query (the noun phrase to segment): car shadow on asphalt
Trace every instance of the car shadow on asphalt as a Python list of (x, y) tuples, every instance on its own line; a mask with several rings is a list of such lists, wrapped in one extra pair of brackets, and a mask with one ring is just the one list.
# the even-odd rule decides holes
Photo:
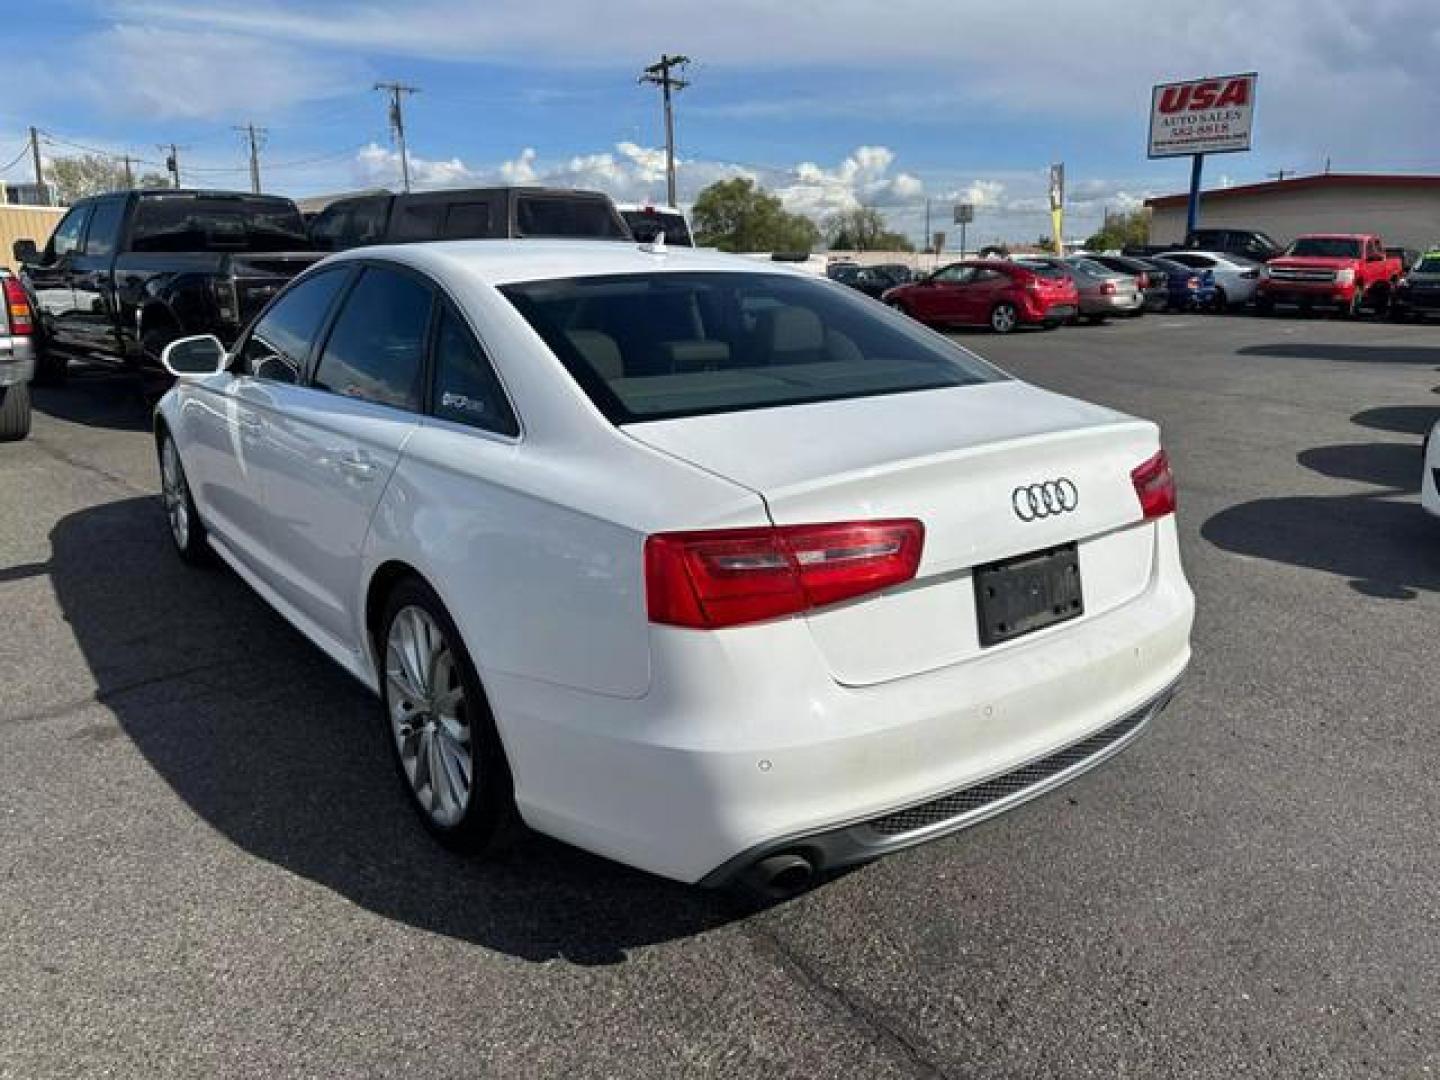
[(496, 861), (468, 859), (448, 853), (425, 833), (405, 799), (389, 757), (373, 697), (330, 662), (225, 568), (188, 568), (174, 555), (156, 499), (132, 498), (76, 512), (54, 527), (49, 571), (57, 597), (99, 689), (96, 695), (152, 767), (202, 820), (244, 851), (322, 885), (380, 916), (535, 962), (561, 958), (584, 965), (623, 962), (629, 949), (692, 935), (723, 925), (748, 912), (724, 895), (668, 882), (529, 833)]
[(1235, 351), (1238, 356), (1337, 361), (1341, 362), (1432, 365), (1440, 368), (1440, 347), (1418, 346), (1354, 345), (1295, 341), (1245, 346)]
[(1427, 434), (1440, 418), (1440, 407), (1403, 405), (1379, 407), (1363, 410), (1351, 417), (1351, 421), (1360, 426), (1376, 430), (1421, 436)]
[(37, 411), (54, 418), (84, 425), (124, 431), (149, 431), (152, 421), (152, 402), (156, 396), (153, 380), (147, 384), (136, 374), (71, 362), (67, 383), (59, 386), (38, 386), (32, 388), (32, 404)]
[(1420, 481), (1422, 459), (1419, 444), (1371, 443), (1310, 448), (1297, 455), (1298, 463), (1328, 478), (1374, 485), (1374, 490), (1332, 495), (1289, 496), (1261, 499), (1233, 506), (1210, 517), (1201, 527), (1202, 537), (1226, 551), (1345, 576), (1356, 591), (1376, 598), (1410, 600), (1423, 591), (1440, 591), (1440, 523), (1426, 514), (1414, 500)]

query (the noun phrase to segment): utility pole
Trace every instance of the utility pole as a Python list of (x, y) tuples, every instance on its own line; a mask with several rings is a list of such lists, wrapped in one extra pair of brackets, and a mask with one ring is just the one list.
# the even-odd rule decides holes
[(666, 144), (667, 193), (669, 206), (676, 208), (677, 202), (672, 93), (686, 87), (689, 83), (672, 75), (672, 69), (685, 67), (690, 62), (688, 57), (678, 54), (673, 56), (662, 53), (660, 60), (646, 68), (637, 81), (659, 85), (662, 90)]
[(399, 151), (402, 172), (403, 190), (407, 193), (411, 191), (410, 177), (404, 127), (402, 103), (402, 95), (418, 93), (420, 88), (395, 82), (377, 82), (372, 89), (386, 91), (391, 96), (388, 113), (389, 123)]
[(40, 152), (39, 135), (37, 127), (29, 126), (29, 134), (35, 181), (38, 197), (47, 205), (52, 204), (44, 179), (42, 160)]
[(266, 128), (257, 128), (252, 122), (245, 125), (237, 125), (233, 129), (248, 136), (249, 150), (249, 163), (252, 194), (261, 194), (261, 188), (259, 162), (259, 148), (268, 132)]
[(173, 188), (180, 188), (180, 173), (178, 161), (178, 152), (180, 148), (173, 142), (169, 144), (157, 144), (157, 148), (166, 154), (165, 167), (170, 174)]

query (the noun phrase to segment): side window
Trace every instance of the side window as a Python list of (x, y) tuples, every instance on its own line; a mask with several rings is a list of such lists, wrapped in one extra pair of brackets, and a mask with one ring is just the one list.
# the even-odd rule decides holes
[(433, 351), (434, 367), (432, 395), (433, 414), (437, 417), (509, 436), (518, 435), (518, 423), (495, 373), (475, 338), (460, 319), (446, 306), (440, 317)]
[(347, 268), (337, 267), (311, 275), (286, 291), (260, 318), (240, 348), (241, 370), (253, 377), (288, 383), (298, 382), (310, 345), (319, 332), (335, 298), (348, 276)]
[(314, 379), (314, 386), (334, 393), (386, 405), (419, 411), (424, 353), (432, 300), (431, 289), (411, 276), (387, 268), (367, 267), (347, 298), (322, 353)]
[(445, 222), (444, 237), (448, 239), (464, 239), (485, 238), (491, 236), (492, 232), (490, 204), (485, 202), (472, 202), (452, 204)]
[(394, 240), (406, 242), (432, 240), (439, 237), (441, 223), (444, 213), (444, 204), (436, 202), (412, 203), (400, 204), (395, 213)]
[(55, 230), (47, 246), (49, 257), (47, 262), (78, 250), (86, 223), (91, 213), (91, 207), (86, 205), (74, 208), (65, 216)]
[(122, 198), (105, 198), (95, 204), (85, 241), (84, 250), (87, 255), (98, 256), (111, 255), (117, 250), (119, 235), (126, 204), (126, 200)]
[(958, 264), (954, 264), (943, 268), (933, 275), (934, 280), (951, 284), (957, 284), (965, 282), (969, 278), (971, 268)]
[(350, 226), (351, 210), (348, 205), (336, 205), (327, 208), (318, 215), (311, 225), (309, 232), (310, 238), (318, 249), (331, 251), (342, 250), (345, 245), (344, 238)]
[(346, 236), (347, 246), (362, 246), (384, 242), (391, 200), (388, 196), (358, 201), (353, 205), (352, 216)]

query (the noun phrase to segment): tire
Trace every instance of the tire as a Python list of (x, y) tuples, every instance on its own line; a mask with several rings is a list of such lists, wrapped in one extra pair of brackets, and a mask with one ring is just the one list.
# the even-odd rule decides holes
[(1364, 300), (1363, 290), (1358, 284), (1352, 292), (1352, 296), (1349, 302), (1342, 310), (1342, 315), (1348, 319), (1357, 319), (1361, 316)]
[(1223, 288), (1217, 288), (1211, 303), (1211, 308), (1212, 312), (1219, 314), (1225, 313), (1228, 308), (1228, 298)]
[(1257, 297), (1255, 304), (1255, 310), (1258, 316), (1270, 316), (1274, 314), (1275, 310), (1275, 306), (1273, 300), (1267, 297)]
[(1106, 321), (1105, 316), (1092, 314), (1083, 317), (1087, 325), (1094, 326), (1102, 325)]
[(33, 381), (36, 386), (55, 386), (64, 385), (68, 380), (69, 361), (66, 355), (51, 348), (43, 335), (37, 333), (32, 344), (35, 351), (35, 371)]
[(510, 770), (483, 688), (458, 630), (433, 589), (412, 576), (397, 583), (386, 599), (376, 641), (381, 693), (383, 731), (402, 784), (426, 829), (448, 848), (476, 854), (491, 854), (504, 848), (519, 830)]
[(170, 536), (181, 559), (193, 565), (203, 565), (209, 562), (209, 549), (206, 539), (207, 532), (195, 506), (178, 449), (170, 433), (166, 431), (162, 434), (159, 450), (161, 481), (161, 503), (165, 512)]
[(21, 382), (0, 389), (0, 442), (10, 442), (22, 440), (29, 434), (31, 426), (31, 403), (28, 383)]
[(995, 333), (1004, 334), (1012, 332), (1019, 324), (1019, 314), (1014, 305), (1008, 302), (1001, 302), (992, 308), (989, 318), (989, 326)]

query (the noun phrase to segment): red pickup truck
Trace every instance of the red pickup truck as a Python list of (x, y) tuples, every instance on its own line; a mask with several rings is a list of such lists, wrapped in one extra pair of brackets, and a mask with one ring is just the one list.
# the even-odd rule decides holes
[(1364, 305), (1381, 312), (1387, 308), (1394, 289), (1404, 272), (1399, 259), (1386, 253), (1381, 237), (1371, 234), (1312, 234), (1298, 237), (1284, 253), (1261, 267), (1256, 306), (1262, 312), (1272, 311), (1276, 304), (1296, 304), (1304, 311), (1314, 306), (1337, 307), (1353, 317)]

